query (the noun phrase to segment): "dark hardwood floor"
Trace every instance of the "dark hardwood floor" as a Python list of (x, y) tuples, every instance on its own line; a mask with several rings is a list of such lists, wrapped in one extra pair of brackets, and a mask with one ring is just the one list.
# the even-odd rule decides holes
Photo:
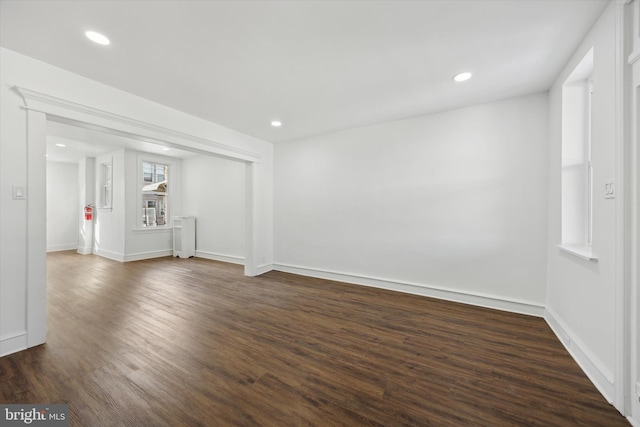
[(558, 341), (542, 319), (387, 291), (274, 272), (255, 278), (244, 277), (240, 266), (199, 259), (165, 258), (120, 264), (97, 256), (61, 252), (48, 254), (48, 344), (0, 359), (0, 401), (4, 403), (69, 403), (72, 426), (307, 426), (629, 426), (626, 420), (601, 396)]

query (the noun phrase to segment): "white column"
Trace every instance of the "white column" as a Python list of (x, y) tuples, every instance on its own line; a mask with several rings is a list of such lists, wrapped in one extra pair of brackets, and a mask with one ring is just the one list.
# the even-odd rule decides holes
[(46, 114), (28, 110), (27, 115), (27, 347), (32, 347), (44, 343), (46, 339), (47, 303), (46, 272)]
[(628, 319), (630, 332), (629, 355), (628, 363), (630, 370), (628, 389), (627, 394), (630, 399), (630, 410), (626, 413), (635, 425), (640, 425), (640, 286), (640, 116), (640, 1), (636, 0), (634, 3), (626, 6), (626, 13), (632, 13), (633, 24), (631, 33), (633, 50), (627, 61), (632, 67), (630, 130), (631, 134), (630, 187), (631, 209), (631, 230), (630, 255), (627, 259), (630, 265), (630, 290), (630, 315)]
[(257, 219), (256, 210), (257, 210), (255, 182), (256, 173), (255, 169), (257, 164), (249, 162), (246, 164), (245, 217), (245, 255), (244, 274), (247, 276), (257, 276), (257, 265), (256, 242)]
[(84, 207), (88, 205), (93, 205), (95, 214), (96, 201), (95, 198), (95, 158), (91, 157), (86, 157), (79, 162), (79, 204), (78, 209), (80, 210), (79, 229), (78, 253), (83, 254), (89, 254), (93, 253), (94, 239), (94, 220), (89, 221), (84, 219)]

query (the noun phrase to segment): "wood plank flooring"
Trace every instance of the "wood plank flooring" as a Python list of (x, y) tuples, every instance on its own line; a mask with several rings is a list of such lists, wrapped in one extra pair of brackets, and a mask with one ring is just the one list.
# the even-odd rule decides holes
[(0, 359), (0, 403), (69, 403), (72, 426), (561, 426), (629, 426), (626, 420), (597, 392), (542, 319), (387, 291), (274, 272), (255, 278), (244, 277), (240, 266), (199, 259), (166, 258), (128, 263), (119, 263), (91, 255), (62, 252), (48, 254), (48, 344)]

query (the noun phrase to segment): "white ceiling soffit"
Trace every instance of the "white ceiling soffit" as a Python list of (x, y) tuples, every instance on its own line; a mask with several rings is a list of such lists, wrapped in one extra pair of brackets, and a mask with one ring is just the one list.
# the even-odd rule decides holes
[(48, 161), (75, 163), (86, 157), (94, 157), (119, 150), (124, 149), (183, 159), (197, 155), (198, 153), (183, 150), (172, 147), (164, 146), (139, 139), (116, 135), (106, 132), (72, 125), (56, 121), (48, 120), (47, 126), (46, 152)]
[[(131, 1), (1, 0), (0, 5), (0, 45), (7, 48), (154, 101), (265, 140), (277, 142), (354, 127), (422, 115), (547, 90), (575, 48), (609, 1), (589, 0), (296, 1)], [(112, 41), (109, 46), (96, 45), (83, 36), (86, 30), (100, 31)], [(461, 84), (452, 82), (453, 74), (471, 70), (474, 78)], [(269, 125), (274, 119), (284, 123), (279, 129)]]

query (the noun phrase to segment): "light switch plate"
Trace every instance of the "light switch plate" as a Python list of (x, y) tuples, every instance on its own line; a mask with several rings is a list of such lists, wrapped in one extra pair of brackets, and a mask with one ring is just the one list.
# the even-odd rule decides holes
[(25, 200), (26, 198), (26, 192), (24, 187), (20, 186), (13, 186), (12, 189), (12, 198), (15, 200)]
[(614, 180), (612, 179), (608, 179), (604, 181), (604, 198), (607, 199), (611, 199), (615, 198), (615, 189)]

